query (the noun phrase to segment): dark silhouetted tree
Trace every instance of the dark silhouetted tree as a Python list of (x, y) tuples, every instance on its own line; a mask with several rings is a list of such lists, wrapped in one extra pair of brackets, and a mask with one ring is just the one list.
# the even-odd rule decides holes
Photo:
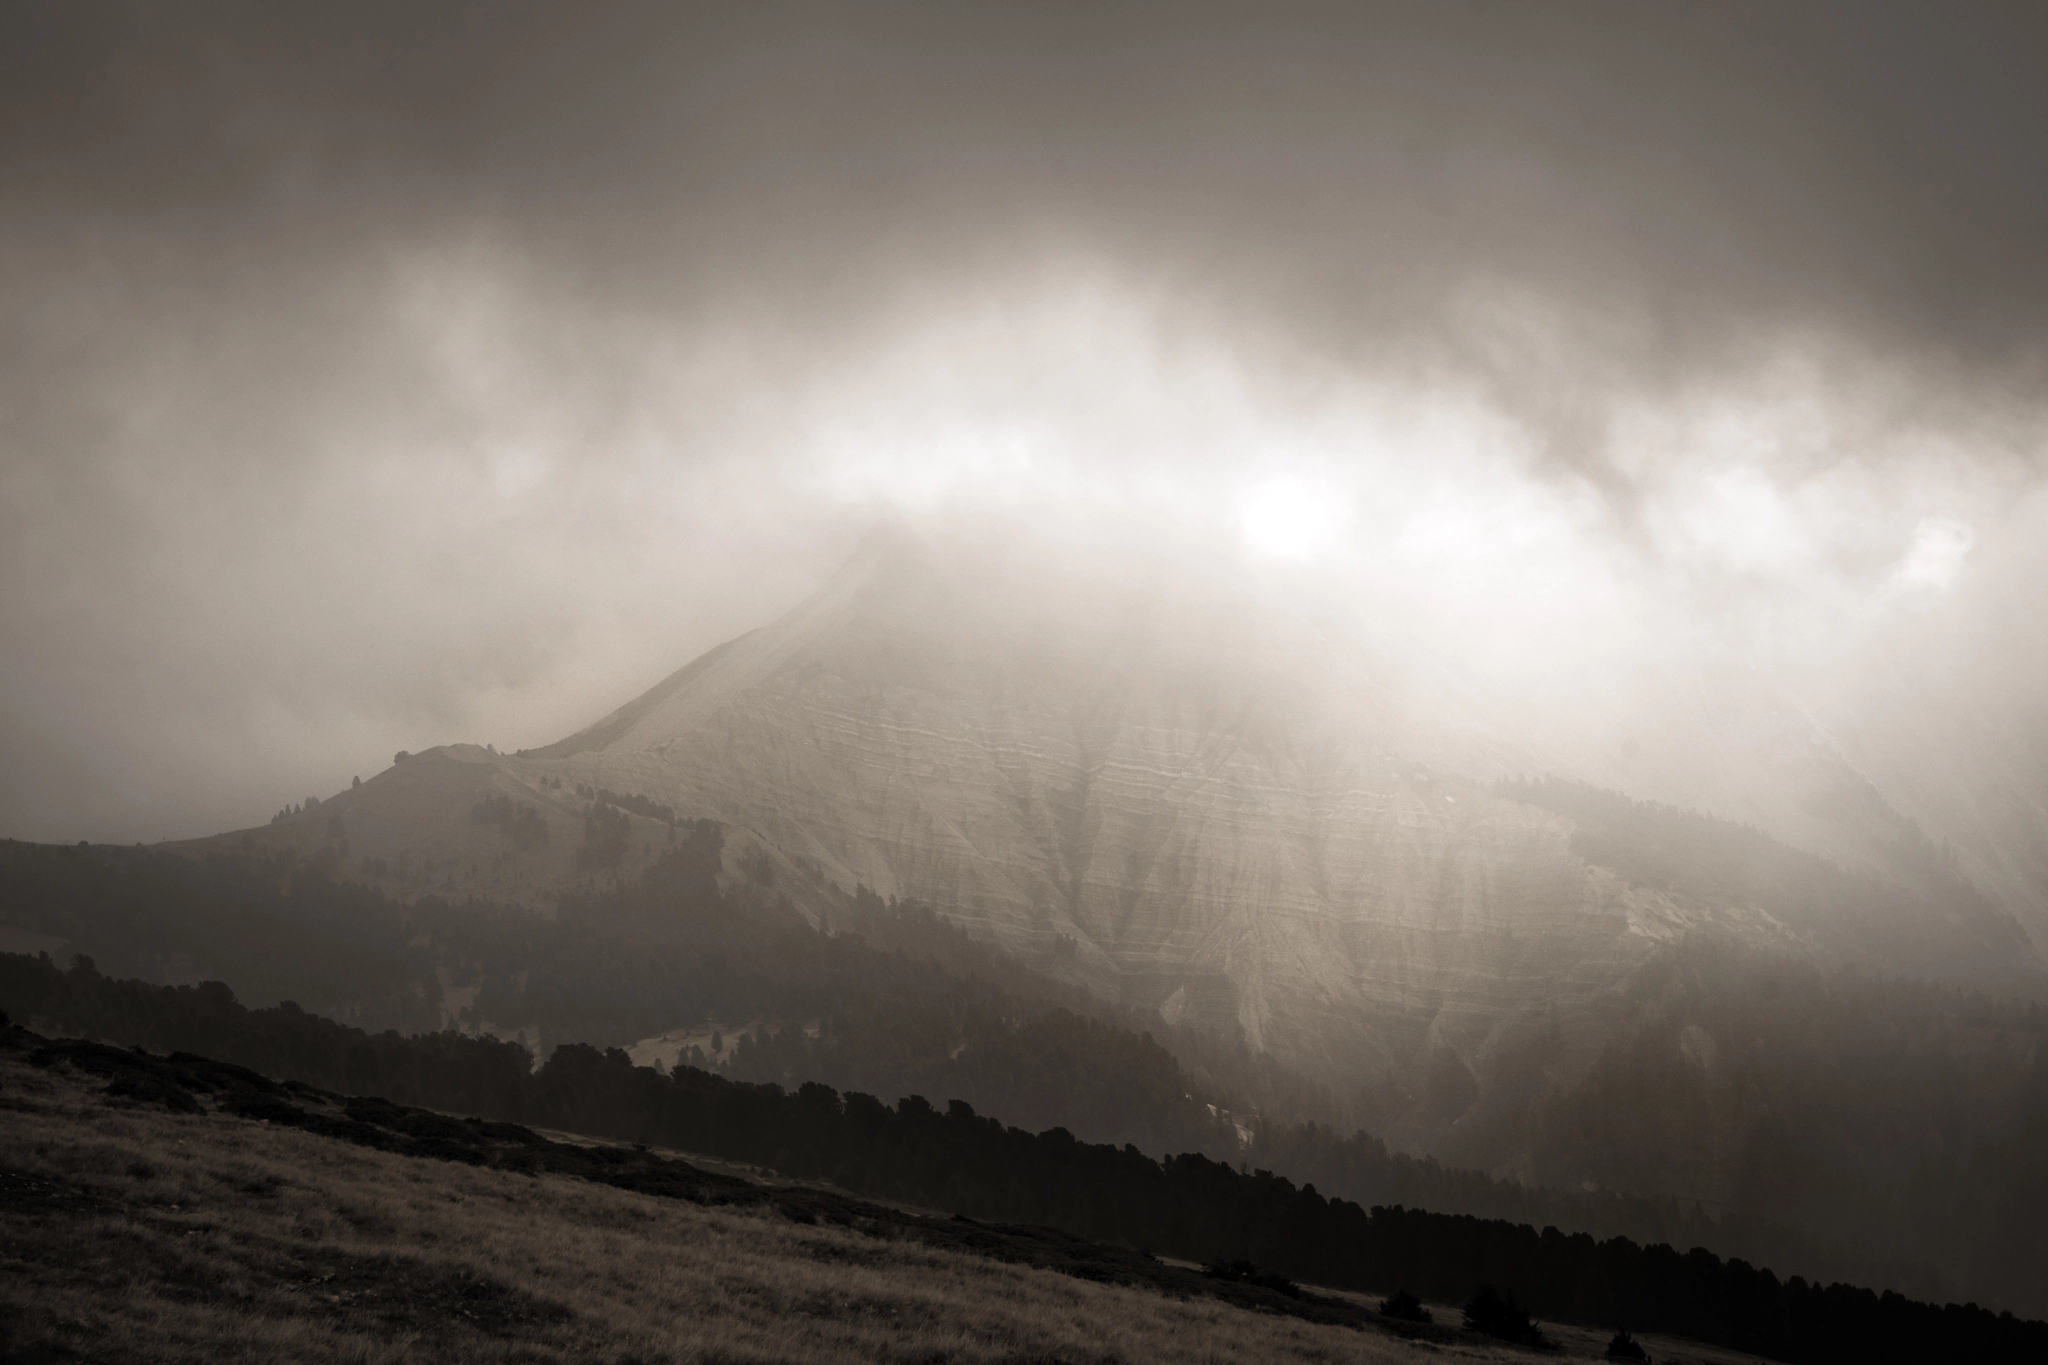
[(1430, 1323), (1434, 1321), (1433, 1315), (1422, 1303), (1418, 1295), (1403, 1287), (1381, 1302), (1379, 1310), (1383, 1316), (1403, 1321)]

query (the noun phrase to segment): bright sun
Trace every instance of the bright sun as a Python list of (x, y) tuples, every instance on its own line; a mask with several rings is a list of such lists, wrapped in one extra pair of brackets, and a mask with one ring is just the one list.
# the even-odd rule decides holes
[(1341, 503), (1331, 492), (1315, 487), (1295, 476), (1272, 478), (1249, 487), (1238, 501), (1239, 528), (1249, 548), (1264, 556), (1287, 559), (1306, 559), (1330, 547), (1338, 537)]

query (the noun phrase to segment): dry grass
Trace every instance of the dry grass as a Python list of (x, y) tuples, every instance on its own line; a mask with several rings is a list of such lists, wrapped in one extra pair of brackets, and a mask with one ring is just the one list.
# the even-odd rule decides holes
[(398, 1361), (660, 1361), (1121, 1362), (1537, 1360), (1526, 1352), (1457, 1343), (1435, 1346), (1118, 1287), (836, 1228), (799, 1225), (770, 1212), (696, 1206), (557, 1176), (533, 1177), (388, 1154), (221, 1114), (176, 1115), (106, 1100), (90, 1077), (24, 1066), (15, 1053), (0, 1065), (0, 1359)]

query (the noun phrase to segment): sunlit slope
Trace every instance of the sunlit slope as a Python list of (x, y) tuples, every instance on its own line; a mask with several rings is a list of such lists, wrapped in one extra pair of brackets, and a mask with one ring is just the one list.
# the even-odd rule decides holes
[[(1494, 795), (1496, 779), (1561, 761), (1554, 735), (1520, 735), (1453, 685), (1387, 674), (1298, 618), (1165, 582), (1095, 580), (1006, 557), (946, 558), (916, 546), (877, 545), (789, 617), (725, 645), (578, 736), (504, 762), (506, 773), (641, 794), (751, 832), (844, 885), (927, 898), (1028, 958), (1178, 1019), (1240, 1031), (1253, 1045), (1350, 1080), (1435, 1055), (1455, 1113), (1462, 1070), (1521, 1012), (1597, 992), (1665, 942), (1701, 926), (1851, 957), (1865, 945), (1855, 923), (1658, 887), (1582, 856), (1570, 814)], [(1759, 809), (1807, 810), (1812, 785), (1834, 769), (1768, 731), (1753, 740), (1760, 755), (1697, 765), (1714, 796), (1749, 772)], [(1942, 966), (1999, 974), (2017, 939), (1948, 954)], [(1923, 966), (1909, 932), (1876, 967)]]
[(1346, 693), (1327, 685), (1328, 661), (1252, 619), (1198, 617), (1196, 606), (1154, 596), (1145, 613), (1118, 614), (1124, 603), (1037, 594), (999, 568), (964, 583), (905, 552), (872, 554), (790, 618), (735, 642), (583, 735), (518, 759), (617, 791), (638, 791), (752, 831), (845, 884), (928, 898), (1022, 954), (1178, 1019), (1215, 1023), (1285, 1056), (1343, 1063), (1405, 1059), (1427, 1031), (1475, 1048), (1501, 1013), (1610, 980), (1647, 946), (1681, 928), (1685, 913), (1666, 898), (1638, 893), (1568, 853), (1569, 824), (1549, 812), (1489, 799), (1471, 777), (1504, 766), (1504, 749), (1465, 735), (1446, 740), (1369, 681)]
[[(2038, 980), (2038, 961), (2020, 929), (1947, 863), (1901, 894), (1866, 892), (1918, 876), (1896, 853), (1910, 826), (1787, 700), (1747, 674), (1690, 679), (1662, 716), (1639, 700), (1609, 728), (1645, 740), (1615, 747), (1585, 728), (1531, 725), (1442, 674), (1326, 632), (1312, 619), (1208, 585), (1051, 566), (1014, 553), (961, 554), (897, 541), (875, 543), (813, 598), (782, 619), (719, 647), (575, 737), (514, 756), (461, 745), (419, 754), (353, 790), (247, 837), (293, 844), (404, 894), (484, 895), (547, 904), (564, 888), (633, 873), (670, 837), (667, 819), (713, 818), (730, 827), (729, 876), (753, 867), (796, 896), (819, 879), (927, 900), (1033, 963), (1174, 1021), (1220, 1030), (1413, 1119), (1416, 1135), (1457, 1123), (1494, 1087), (1504, 1049), (1561, 1016), (1563, 1032), (1544, 1065), (1569, 1066), (1600, 1040), (1571, 1014), (1675, 939), (1701, 929), (1891, 971), (2006, 987)], [(1655, 872), (1669, 850), (1585, 835), (1586, 811), (1501, 787), (1516, 773), (1550, 771), (1744, 821), (1850, 869), (1818, 899), (1789, 882)], [(1717, 836), (1684, 856), (1751, 858), (1751, 846)], [(610, 835), (590, 823), (597, 792), (623, 800)], [(484, 804), (531, 810), (523, 844)]]

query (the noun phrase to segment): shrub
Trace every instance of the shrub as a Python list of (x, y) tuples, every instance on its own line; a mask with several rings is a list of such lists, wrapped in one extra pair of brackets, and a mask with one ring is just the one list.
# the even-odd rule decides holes
[(1381, 1302), (1379, 1310), (1382, 1315), (1396, 1320), (1424, 1323), (1433, 1323), (1433, 1315), (1422, 1303), (1418, 1296), (1411, 1291), (1403, 1288)]
[(1617, 1332), (1608, 1344), (1605, 1354), (1608, 1359), (1636, 1361), (1644, 1362), (1648, 1365), (1650, 1358), (1646, 1350), (1627, 1330), (1623, 1329)]
[(1523, 1307), (1509, 1294), (1504, 1295), (1489, 1284), (1480, 1286), (1462, 1310), (1466, 1328), (1499, 1339), (1542, 1349), (1556, 1344), (1544, 1336)]

